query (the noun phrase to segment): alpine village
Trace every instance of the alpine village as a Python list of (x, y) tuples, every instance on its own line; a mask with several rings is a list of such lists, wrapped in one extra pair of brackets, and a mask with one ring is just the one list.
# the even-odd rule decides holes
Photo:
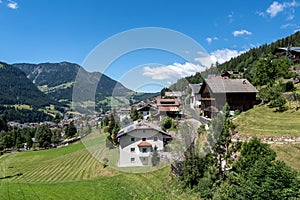
[[(254, 48), (222, 64), (216, 63), (206, 70), (181, 79), (167, 88), (163, 88), (159, 93), (140, 93), (128, 89), (120, 83), (103, 74), (96, 88), (95, 105), (88, 102), (81, 106), (87, 109), (91, 107), (94, 111), (87, 113), (72, 108), (72, 95), (78, 70), (85, 70), (77, 64), (65, 62), (33, 64), (23, 63), (9, 64), (0, 62), (0, 199), (279, 199), (300, 199), (300, 31), (294, 34), (271, 43)], [(114, 93), (115, 87), (122, 91), (122, 95)]]

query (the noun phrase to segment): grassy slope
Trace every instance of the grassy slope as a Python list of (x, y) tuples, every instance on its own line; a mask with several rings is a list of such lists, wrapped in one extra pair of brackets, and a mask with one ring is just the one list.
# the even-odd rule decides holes
[(240, 114), (240, 116), (234, 120), (234, 124), (237, 125), (237, 130), (240, 135), (244, 135), (260, 137), (267, 136), (267, 137), (286, 136), (300, 136), (300, 110), (296, 112), (294, 111), (288, 111), (280, 113), (281, 112), (275, 112), (271, 109), (266, 106), (256, 106), (255, 108), (248, 111)]
[[(195, 194), (188, 194), (175, 188), (170, 186), (171, 180), (170, 171), (169, 167), (149, 173), (132, 174), (119, 171), (108, 168), (104, 169), (99, 161), (93, 157), (83, 144), (82, 142), (68, 146), (51, 150), (16, 153), (4, 156), (0, 158), (0, 178), (7, 176), (12, 176), (12, 178), (0, 179), (0, 199), (182, 199), (187, 198), (192, 199), (196, 199)], [(88, 146), (92, 145), (93, 141), (84, 144)], [(102, 137), (98, 137), (99, 141), (104, 141)], [(19, 173), (23, 174), (20, 176), (13, 176)]]
[[(266, 106), (258, 106), (244, 113), (243, 113), (234, 120), (234, 124), (237, 125), (237, 129), (239, 135), (255, 136), (260, 138), (265, 137), (272, 137), (285, 136), (300, 137), (300, 111), (287, 111), (282, 113), (278, 112), (274, 112)], [(295, 169), (299, 171), (300, 169), (300, 143), (296, 144), (272, 144), (270, 148), (274, 149), (277, 154), (277, 159), (286, 162), (290, 166)]]
[(272, 143), (271, 148), (274, 149), (277, 155), (277, 159), (280, 160), (284, 161), (287, 164), (296, 170), (300, 171), (300, 144), (284, 144), (286, 145), (278, 144), (273, 144)]

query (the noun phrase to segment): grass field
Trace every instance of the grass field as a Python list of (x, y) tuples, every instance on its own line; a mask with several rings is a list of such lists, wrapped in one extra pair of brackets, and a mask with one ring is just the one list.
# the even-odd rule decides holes
[(40, 90), (45, 93), (49, 93), (54, 92), (58, 90), (69, 88), (73, 86), (74, 84), (74, 82), (70, 82), (66, 83), (63, 84), (59, 85), (58, 85), (54, 87), (48, 87), (48, 85), (38, 86), (39, 90)]
[(299, 143), (297, 144), (283, 144), (285, 145), (279, 144), (272, 144), (271, 147), (275, 151), (277, 155), (277, 159), (283, 161), (291, 167), (298, 171), (300, 171), (300, 145)]
[(275, 112), (271, 109), (266, 106), (259, 105), (254, 108), (248, 111), (240, 114), (234, 121), (234, 123), (237, 127), (236, 129), (240, 135), (244, 135), (260, 137), (267, 136), (267, 137), (286, 136), (300, 136), (300, 110), (298, 111)]
[(166, 167), (149, 173), (128, 173), (113, 169), (109, 167), (104, 168), (99, 161), (103, 156), (108, 156), (111, 164), (116, 163), (116, 158), (115, 154), (109, 155), (110, 150), (103, 150), (97, 154), (97, 150), (94, 151), (91, 149), (96, 148), (97, 144), (103, 145), (105, 135), (95, 138), (91, 138), (83, 143), (81, 142), (57, 149), (15, 153), (8, 154), (0, 157), (0, 199), (186, 199), (197, 199), (196, 194), (189, 194), (177, 188), (173, 185), (172, 176), (170, 176), (170, 168)]

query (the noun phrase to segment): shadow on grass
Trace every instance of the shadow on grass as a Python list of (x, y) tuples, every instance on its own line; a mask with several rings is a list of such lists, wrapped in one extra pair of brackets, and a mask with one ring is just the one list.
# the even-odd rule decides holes
[(7, 179), (20, 176), (24, 174), (21, 173), (18, 173), (14, 175), (3, 176), (5, 177), (0, 177), (0, 181), (2, 179)]

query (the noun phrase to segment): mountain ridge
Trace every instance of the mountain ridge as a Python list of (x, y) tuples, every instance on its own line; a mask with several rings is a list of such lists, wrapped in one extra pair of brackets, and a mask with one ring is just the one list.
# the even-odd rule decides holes
[[(112, 106), (110, 101), (112, 96), (120, 96), (123, 98), (116, 98), (119, 105), (126, 104), (131, 104), (141, 100), (144, 100), (152, 96), (152, 93), (145, 93), (139, 94), (127, 88), (123, 85), (117, 81), (102, 73), (98, 72), (88, 72), (78, 64), (64, 61), (57, 63), (51, 63), (49, 62), (36, 64), (28, 63), (16, 63), (12, 65), (24, 71), (26, 75), (39, 89), (53, 98), (57, 101), (63, 101), (69, 104), (72, 102), (73, 90), (77, 74), (81, 69), (86, 76), (95, 77), (101, 77), (97, 85), (95, 97), (96, 101), (96, 109), (109, 110)], [(156, 92), (153, 96), (157, 96)]]

